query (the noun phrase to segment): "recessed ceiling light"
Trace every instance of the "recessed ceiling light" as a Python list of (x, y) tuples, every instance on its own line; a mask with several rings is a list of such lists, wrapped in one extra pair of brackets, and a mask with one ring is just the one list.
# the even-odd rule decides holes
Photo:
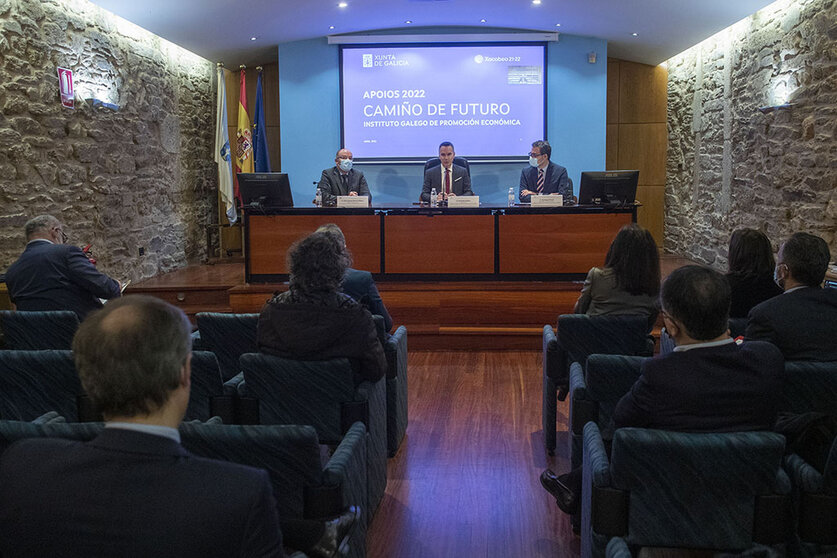
[(486, 19), (484, 18), (483, 17), (480, 21), (480, 23), (486, 23)]
[(560, 23), (555, 23), (557, 24), (554, 26), (559, 27), (562, 25)]
[(335, 27), (332, 25), (330, 25), (329, 28), (329, 30), (333, 30)]
[(532, 4), (535, 5), (539, 5), (541, 4), (541, 0), (532, 0)]
[(638, 36), (638, 33), (634, 32), (630, 34), (633, 36), (636, 37)]
[(412, 20), (405, 20), (405, 22), (403, 23), (407, 24), (411, 24), (413, 23)]
[(252, 41), (256, 41), (257, 39), (258, 38), (254, 36), (249, 39)]
[(343, 1), (338, 4), (339, 9), (340, 8), (346, 8), (348, 6), (347, 2)]

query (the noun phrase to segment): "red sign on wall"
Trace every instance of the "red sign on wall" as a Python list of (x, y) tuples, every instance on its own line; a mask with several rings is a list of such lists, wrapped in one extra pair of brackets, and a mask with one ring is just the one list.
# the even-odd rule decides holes
[(59, 86), (62, 105), (65, 107), (73, 109), (74, 107), (74, 93), (73, 74), (72, 70), (58, 67), (57, 69), (59, 80)]

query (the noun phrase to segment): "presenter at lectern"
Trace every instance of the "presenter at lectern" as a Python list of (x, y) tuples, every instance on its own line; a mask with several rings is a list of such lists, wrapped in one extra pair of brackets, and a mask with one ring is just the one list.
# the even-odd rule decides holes
[(318, 187), (322, 192), (324, 205), (336, 205), (336, 196), (369, 196), (370, 204), (372, 198), (365, 178), (362, 172), (352, 168), (352, 153), (344, 148), (336, 152), (335, 166), (322, 171), (322, 175)]
[(475, 195), (471, 189), (470, 177), (467, 170), (463, 167), (453, 164), (455, 153), (452, 143), (445, 141), (439, 145), (439, 157), (441, 165), (432, 167), (425, 172), (423, 187), (421, 197), (421, 202), (430, 202), (430, 191), (435, 188), (437, 195), (437, 201), (443, 201), (458, 195)]
[(565, 200), (572, 200), (573, 193), (568, 181), (567, 169), (551, 161), (551, 147), (547, 141), (540, 140), (533, 142), (529, 157), (529, 166), (522, 171), (520, 180), (519, 193), (519, 202), (526, 203), (531, 202), (531, 195), (536, 194), (542, 195), (547, 194), (562, 194)]

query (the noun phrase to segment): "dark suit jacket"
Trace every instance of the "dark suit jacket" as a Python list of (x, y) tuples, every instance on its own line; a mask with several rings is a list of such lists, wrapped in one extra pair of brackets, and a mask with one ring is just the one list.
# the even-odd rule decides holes
[(772, 428), (776, 418), (784, 370), (784, 362), (781, 354), (775, 346), (762, 342), (747, 342), (739, 346), (733, 343), (715, 347), (697, 348), (682, 352), (672, 352), (643, 362), (641, 375), (631, 389), (617, 404), (614, 415), (616, 428), (632, 426), (687, 432), (723, 432), (767, 430)]
[(774, 297), (756, 306), (750, 311), (745, 335), (746, 339), (758, 339), (768, 341), (779, 347), (786, 360), (827, 361), (837, 361), (837, 290), (814, 287), (807, 287)]
[[(452, 192), (456, 195), (475, 195), (471, 188), (471, 184), (470, 177), (466, 169), (460, 166), (452, 164), (451, 181), (451, 186)], [(420, 199), (424, 202), (429, 202), (431, 189), (435, 188), (437, 193), (442, 193), (442, 175), (441, 166), (437, 166), (425, 171), (423, 187)]]
[(354, 169), (350, 170), (348, 174), (348, 189), (343, 186), (343, 182), (338, 168), (335, 166), (324, 170), (323, 169), (321, 179), (318, 186), (322, 191), (324, 204), (335, 204), (337, 195), (344, 196), (349, 194), (349, 192), (355, 191), (361, 196), (369, 196), (370, 204), (372, 199), (365, 177), (361, 171)]
[(280, 557), (283, 552), (275, 501), (267, 473), (263, 470), (192, 456), (179, 444), (167, 438), (128, 430), (107, 428), (96, 438), (87, 443), (60, 439), (30, 439), (19, 441), (6, 450), (0, 460), (0, 554), (10, 557), (143, 557)]
[(55, 244), (45, 241), (29, 242), (20, 258), (10, 266), (6, 274), (6, 281), (11, 299), (19, 310), (29, 311), (71, 310), (75, 312), (81, 321), (91, 311), (101, 307), (100, 299), (109, 299), (121, 296), (118, 282), (99, 272), (78, 247), (65, 244)]
[[(551, 194), (553, 193), (562, 194), (566, 200), (573, 195), (572, 188), (569, 186), (567, 169), (551, 161), (547, 167), (544, 182), (543, 194)], [(529, 166), (521, 171), (521, 175), (519, 189), (519, 200), (524, 203), (531, 201), (531, 195), (522, 195), (523, 190), (537, 191), (538, 168)]]
[(340, 290), (362, 304), (374, 315), (379, 315), (384, 318), (385, 328), (387, 332), (391, 330), (393, 324), (390, 316), (381, 298), (371, 273), (369, 272), (348, 268), (344, 276)]

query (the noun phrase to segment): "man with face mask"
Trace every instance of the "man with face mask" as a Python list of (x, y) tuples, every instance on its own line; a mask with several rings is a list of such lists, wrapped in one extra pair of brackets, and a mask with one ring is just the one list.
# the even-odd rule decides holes
[(572, 200), (573, 193), (568, 181), (567, 169), (551, 161), (551, 146), (547, 141), (543, 140), (534, 141), (529, 156), (529, 166), (522, 171), (519, 188), (519, 200), (523, 203), (530, 203), (532, 195), (545, 194), (562, 194), (565, 200)]
[(353, 168), (353, 159), (352, 152), (344, 148), (336, 152), (335, 166), (323, 171), (318, 187), (322, 190), (323, 204), (332, 205), (336, 204), (336, 196), (368, 196), (370, 203), (372, 198), (365, 178), (362, 172)]
[(35, 311), (70, 310), (76, 312), (80, 321), (91, 311), (102, 307), (101, 299), (111, 299), (120, 296), (121, 287), (119, 282), (98, 271), (80, 248), (66, 243), (67, 237), (59, 220), (51, 215), (40, 215), (25, 223), (26, 248), (18, 260), (9, 267), (5, 277), (11, 299), (19, 311)]
[(837, 290), (821, 288), (830, 259), (830, 252), (827, 244), (822, 238), (808, 233), (795, 233), (781, 246), (777, 256), (774, 279), (785, 292), (756, 306), (749, 313), (745, 338), (769, 341), (780, 349), (786, 360), (827, 361), (837, 361)]

